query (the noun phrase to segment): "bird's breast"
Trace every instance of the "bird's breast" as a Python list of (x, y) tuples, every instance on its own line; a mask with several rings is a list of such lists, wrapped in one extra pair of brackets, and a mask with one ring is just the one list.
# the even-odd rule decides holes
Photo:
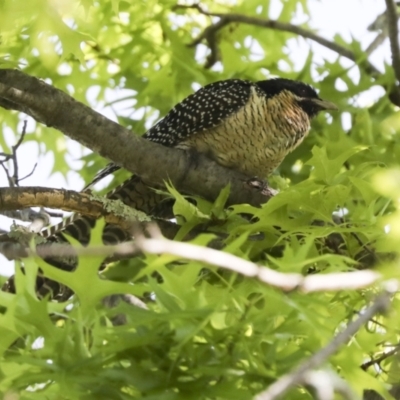
[(266, 177), (279, 165), (287, 154), (300, 144), (310, 128), (309, 118), (300, 108), (290, 104), (286, 104), (262, 97), (253, 92), (247, 104), (216, 127), (194, 135), (177, 146), (184, 149), (193, 148), (200, 152), (208, 155), (220, 164), (252, 176)]

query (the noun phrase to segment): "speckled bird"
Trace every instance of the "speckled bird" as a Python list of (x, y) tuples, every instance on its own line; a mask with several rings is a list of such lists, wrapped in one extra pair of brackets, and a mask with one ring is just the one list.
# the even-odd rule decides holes
[[(250, 176), (267, 177), (282, 161), (286, 155), (298, 146), (309, 132), (311, 119), (321, 111), (338, 109), (333, 103), (321, 99), (312, 87), (301, 82), (278, 78), (256, 82), (234, 79), (220, 81), (207, 85), (178, 104), (162, 119), (144, 135), (144, 138), (165, 146), (204, 153), (221, 165), (244, 173)], [(133, 176), (105, 197), (112, 199), (119, 199), (126, 204), (149, 213), (162, 197), (153, 191), (149, 191), (144, 182), (137, 176)], [(84, 216), (73, 216), (62, 224), (43, 231), (42, 235), (50, 241), (67, 241), (62, 233), (67, 233), (85, 245), (89, 243), (90, 233), (96, 222), (95, 218)], [(39, 276), (37, 282), (37, 292), (40, 297), (52, 292), (52, 298), (64, 301), (72, 294), (71, 290), (53, 281)], [(103, 232), (104, 244), (112, 244), (129, 239), (130, 235), (117, 226), (107, 224)], [(76, 267), (76, 259), (53, 258), (46, 261), (61, 269), (72, 270)], [(121, 167), (112, 163), (99, 172), (89, 187)], [(14, 281), (12, 277), (3, 287), (4, 291), (15, 292)]]
[[(304, 83), (287, 79), (278, 78), (254, 82), (236, 79), (223, 80), (205, 86), (179, 103), (162, 119), (144, 135), (144, 138), (163, 145), (188, 150), (192, 149), (205, 154), (223, 166), (237, 170), (250, 176), (267, 177), (281, 163), (285, 156), (299, 145), (309, 132), (311, 119), (324, 110), (336, 110), (337, 108), (333, 103), (321, 99), (312, 87)], [(97, 174), (90, 186), (121, 167), (112, 163)]]

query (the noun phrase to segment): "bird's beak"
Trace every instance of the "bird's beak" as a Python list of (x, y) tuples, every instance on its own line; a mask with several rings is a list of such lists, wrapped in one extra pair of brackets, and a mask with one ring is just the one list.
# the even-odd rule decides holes
[(322, 110), (338, 110), (338, 108), (334, 103), (320, 99), (312, 99), (313, 102)]

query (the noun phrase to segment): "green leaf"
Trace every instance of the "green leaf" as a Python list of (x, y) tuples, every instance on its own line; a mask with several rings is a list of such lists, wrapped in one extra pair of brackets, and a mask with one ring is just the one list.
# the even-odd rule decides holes
[(335, 177), (342, 169), (344, 164), (351, 156), (367, 149), (367, 147), (363, 146), (359, 146), (348, 149), (336, 157), (329, 160), (326, 150), (327, 149), (314, 147), (312, 150), (313, 157), (305, 164), (313, 166), (313, 169), (311, 174), (311, 178), (324, 183), (329, 184), (333, 183)]

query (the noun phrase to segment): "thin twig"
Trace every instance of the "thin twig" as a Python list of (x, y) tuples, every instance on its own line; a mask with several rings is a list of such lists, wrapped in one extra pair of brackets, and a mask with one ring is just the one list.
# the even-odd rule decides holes
[[(218, 31), (227, 25), (233, 23), (240, 23), (292, 33), (313, 41), (335, 52), (341, 56), (345, 57), (355, 62), (359, 62), (359, 61), (353, 52), (345, 47), (320, 36), (308, 30), (289, 23), (285, 23), (275, 20), (266, 19), (239, 14), (231, 13), (215, 13), (209, 12), (203, 9), (200, 4), (195, 4), (190, 6), (180, 5), (175, 6), (175, 8), (190, 8), (198, 10), (202, 14), (207, 16), (220, 18), (220, 21), (208, 27), (190, 44), (194, 46), (198, 44), (204, 39), (208, 40)], [(380, 73), (372, 64), (365, 60), (364, 62), (367, 72), (373, 75), (380, 75)]]
[(386, 4), (386, 16), (388, 27), (390, 44), (392, 56), (392, 64), (397, 81), (400, 82), (400, 51), (398, 35), (399, 35), (398, 28), (398, 20), (396, 4), (393, 0), (385, 0)]
[(13, 182), (12, 178), (8, 169), (5, 165), (5, 161), (6, 163), (12, 156), (13, 155), (9, 155), (9, 158), (4, 160), (0, 162), (0, 165), (3, 169), (6, 175), (8, 183), (10, 187), (13, 187)]
[[(387, 14), (386, 10), (376, 18), (367, 28), (367, 30), (373, 32), (377, 32), (377, 36), (370, 44), (366, 49), (365, 52), (369, 55), (385, 41), (389, 34), (389, 29), (387, 19)], [(400, 2), (396, 2), (396, 6), (398, 7), (400, 6)], [(399, 20), (400, 15), (396, 11), (397, 17)]]
[(377, 358), (373, 358), (370, 360), (366, 362), (361, 365), (361, 368), (365, 371), (370, 367), (377, 364), (379, 365), (381, 362), (393, 355), (398, 353), (399, 351), (399, 345), (395, 345), (397, 346), (393, 349), (389, 351), (385, 352), (380, 356)]
[(5, 157), (3, 158), (5, 159), (0, 162), (2, 163), (9, 160), (12, 156), (12, 155), (7, 153), (1, 152), (0, 153), (0, 157)]
[(35, 163), (31, 171), (31, 172), (24, 176), (25, 177), (19, 178), (19, 180), (17, 181), (21, 182), (21, 181), (26, 179), (33, 175), (34, 171), (35, 172), (37, 165), (37, 163)]
[[(35, 169), (37, 164), (35, 164), (34, 168), (28, 175), (21, 179), (19, 177), (19, 169), (17, 155), (17, 151), (23, 142), (26, 134), (27, 122), (28, 121), (24, 120), (21, 134), (16, 144), (11, 147), (12, 152), (11, 154), (1, 153), (0, 152), (0, 156), (4, 157), (4, 160), (0, 161), (0, 164), (6, 174), (9, 185), (11, 187), (19, 186), (19, 182), (24, 179), (32, 175)], [(13, 174), (12, 177), (8, 169), (5, 165), (5, 163), (10, 160), (12, 160), (13, 168)]]
[(370, 44), (365, 50), (365, 53), (369, 55), (379, 47), (385, 40), (387, 36), (384, 32), (382, 32), (377, 35), (377, 36)]
[(378, 313), (387, 311), (390, 301), (391, 292), (387, 291), (377, 297), (371, 306), (362, 313), (359, 318), (349, 323), (345, 329), (334, 337), (334, 339), (326, 346), (312, 356), (289, 374), (283, 376), (274, 383), (267, 389), (256, 396), (253, 400), (273, 400), (278, 398), (285, 394), (292, 387), (304, 382), (305, 374), (321, 365), (332, 355), (337, 351), (339, 347), (348, 342), (368, 320)]
[(12, 146), (12, 152), (13, 170), (13, 174), (12, 179), (13, 185), (9, 185), (12, 186), (19, 186), (19, 170), (17, 156), (17, 151), (20, 146), (22, 143), (26, 134), (27, 121), (25, 119), (24, 121), (22, 131), (22, 132), (19, 139), (16, 144)]

